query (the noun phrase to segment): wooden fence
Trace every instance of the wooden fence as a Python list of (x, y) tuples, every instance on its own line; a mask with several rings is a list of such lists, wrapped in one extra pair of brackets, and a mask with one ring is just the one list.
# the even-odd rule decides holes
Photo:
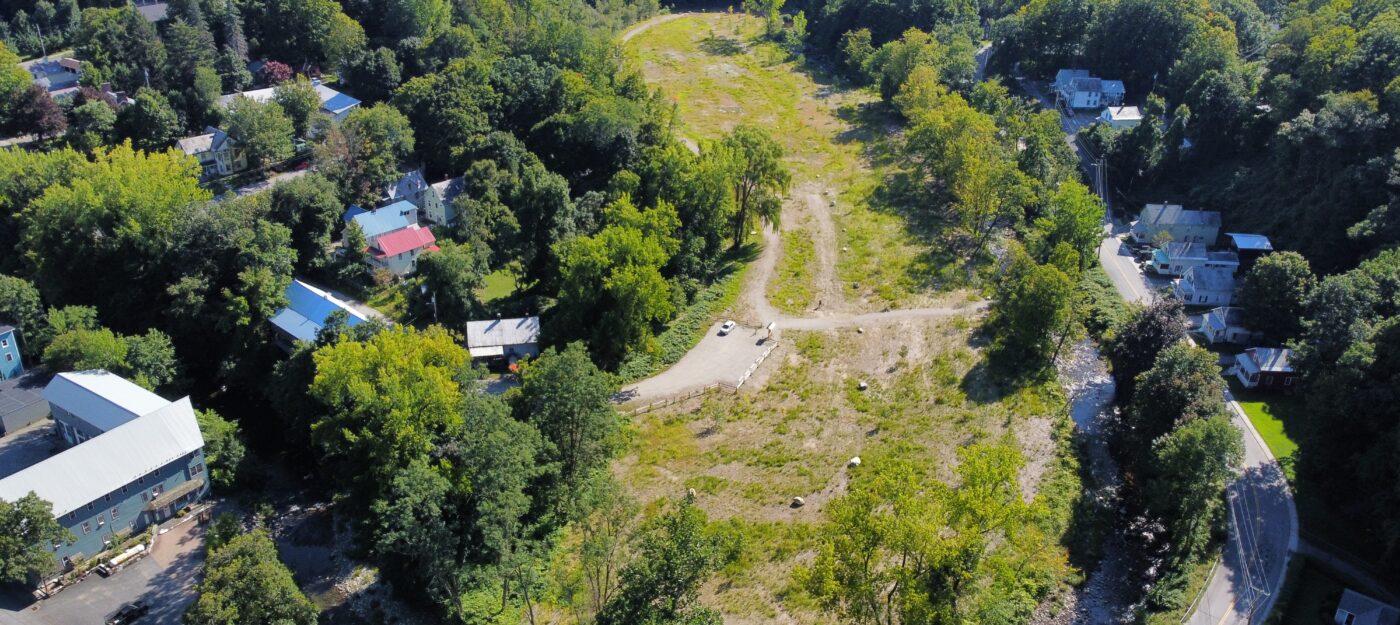
[(740, 377), (735, 384), (731, 384), (723, 382), (715, 383), (671, 397), (661, 399), (638, 407), (623, 411), (625, 415), (634, 416), (643, 414), (713, 392), (720, 391), (737, 392), (751, 377), (756, 370), (779, 345), (779, 341), (773, 340), (769, 346), (763, 352), (747, 369)]

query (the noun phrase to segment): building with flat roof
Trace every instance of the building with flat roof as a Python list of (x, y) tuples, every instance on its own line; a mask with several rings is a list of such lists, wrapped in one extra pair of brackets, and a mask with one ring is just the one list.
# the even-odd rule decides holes
[[(54, 517), (74, 535), (72, 540), (48, 544), (63, 567), (94, 556), (121, 542), (124, 538), (176, 515), (180, 509), (195, 502), (208, 493), (202, 436), (189, 397), (170, 402), (104, 370), (60, 373), (42, 393), (56, 411), (65, 415), (59, 426), (71, 447), (0, 480), (0, 499), (11, 502), (32, 492), (52, 504)], [(76, 432), (95, 432), (94, 436), (78, 436)]]

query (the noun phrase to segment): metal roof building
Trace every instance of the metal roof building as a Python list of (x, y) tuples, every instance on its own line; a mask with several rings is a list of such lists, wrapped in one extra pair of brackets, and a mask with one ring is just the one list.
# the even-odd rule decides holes
[(327, 318), (336, 310), (345, 311), (349, 316), (347, 325), (352, 327), (369, 320), (367, 316), (330, 292), (316, 287), (295, 278), (284, 293), (289, 304), (270, 319), (272, 325), (295, 341), (314, 341), (317, 334), (324, 325)]
[(53, 513), (57, 518), (70, 513), (201, 449), (203, 441), (190, 400), (186, 397), (133, 419), (103, 434), (0, 480), (0, 499), (12, 501), (32, 491), (53, 504)]
[(169, 401), (121, 377), (104, 370), (59, 373), (41, 393), (50, 405), (91, 425), (99, 431), (109, 431), (140, 416), (150, 413), (167, 405)]
[(540, 332), (540, 324), (538, 315), (520, 318), (474, 321), (468, 322), (466, 326), (466, 336), (469, 352), (473, 358), (485, 358), (511, 356), (537, 355)]

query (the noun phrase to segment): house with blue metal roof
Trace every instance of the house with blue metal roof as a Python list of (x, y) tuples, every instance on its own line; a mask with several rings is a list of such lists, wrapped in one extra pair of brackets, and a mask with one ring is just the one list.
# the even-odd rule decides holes
[(347, 224), (353, 222), (359, 225), (367, 241), (371, 244), (379, 237), (394, 231), (406, 228), (417, 223), (417, 207), (408, 201), (401, 201), (373, 210), (366, 210), (357, 206), (351, 205), (343, 217)]
[(369, 316), (327, 290), (321, 289), (295, 278), (284, 293), (289, 305), (271, 318), (270, 322), (278, 332), (278, 345), (289, 353), (297, 341), (314, 341), (330, 316), (338, 310), (347, 314), (346, 326), (352, 327), (368, 321)]

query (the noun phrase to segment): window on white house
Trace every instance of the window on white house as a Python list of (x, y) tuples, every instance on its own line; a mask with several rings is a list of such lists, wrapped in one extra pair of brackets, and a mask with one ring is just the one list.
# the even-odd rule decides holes
[(105, 514), (99, 514), (97, 518), (97, 524), (99, 528), (105, 525)]
[(90, 524), (87, 520), (82, 523), (82, 530), (85, 535), (91, 533)]
[(7, 339), (0, 339), (0, 348), (8, 348), (9, 346), (9, 340)]
[(113, 507), (111, 510), (111, 517), (114, 521), (118, 519), (120, 515), (119, 507)]

